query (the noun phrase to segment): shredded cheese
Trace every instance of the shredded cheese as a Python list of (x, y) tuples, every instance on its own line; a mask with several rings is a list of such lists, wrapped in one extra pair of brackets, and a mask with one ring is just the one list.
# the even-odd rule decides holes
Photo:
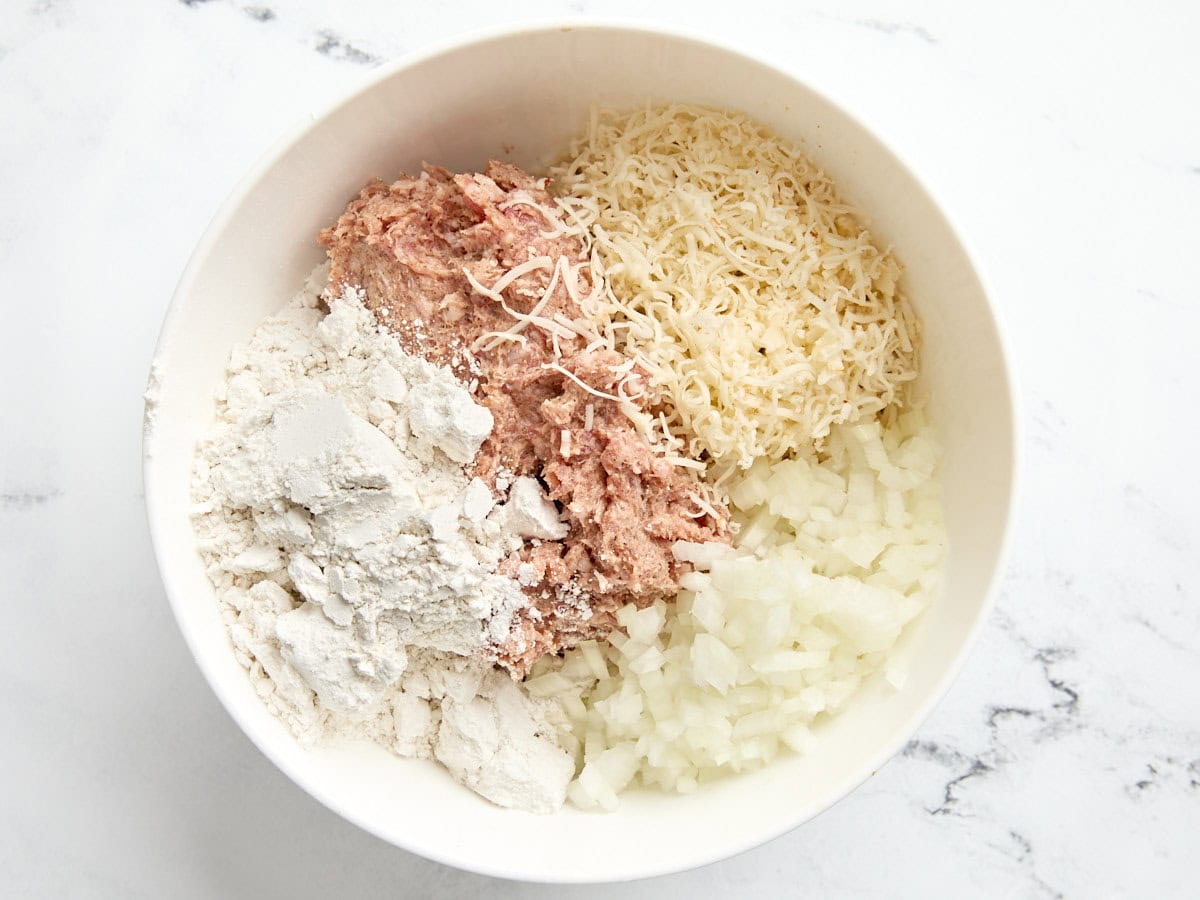
[(916, 376), (917, 321), (898, 283), (900, 268), (889, 251), (877, 247), (855, 211), (840, 199), (829, 179), (797, 147), (777, 138), (741, 114), (677, 105), (622, 114), (595, 111), (587, 137), (572, 149), (572, 158), (550, 170), (567, 219), (587, 229), (596, 290), (579, 299), (595, 333), (640, 362), (648, 374), (651, 406), (665, 411), (649, 428), (694, 459), (706, 459), (718, 481), (762, 456), (774, 461), (823, 443), (833, 425), (869, 418), (903, 399), (902, 387)]
[(609, 400), (621, 404), (625, 404), (627, 398), (603, 392), (590, 386), (576, 375), (558, 364), (552, 363), (544, 363), (540, 368), (554, 371), (568, 378), (587, 393), (598, 398)]
[(539, 314), (552, 297), (565, 258), (560, 257), (558, 262), (553, 264), (551, 277), (540, 299), (527, 314), (516, 311), (509, 307), (503, 297), (502, 291), (520, 277), (530, 272), (551, 267), (550, 257), (535, 257), (510, 269), (490, 288), (483, 286), (468, 269), (464, 268), (463, 272), (474, 291), (499, 303), (504, 310), (517, 321), (508, 329), (502, 332), (491, 332), (483, 334), (473, 343), (472, 350), (478, 349), (476, 345), (486, 339), (491, 339), (482, 348), (487, 351), (503, 340), (510, 339), (521, 332), (528, 324), (533, 324), (548, 332), (555, 340), (555, 356), (561, 355), (556, 340), (560, 337), (573, 338), (575, 333)]
[[(525, 344), (527, 339), (521, 332), (531, 325), (542, 330), (549, 336), (554, 357), (561, 358), (562, 352), (559, 341), (581, 339), (586, 342), (585, 350), (616, 349), (618, 344), (611, 324), (599, 331), (587, 318), (571, 319), (559, 312), (550, 317), (541, 315), (560, 283), (578, 304), (595, 303), (605, 292), (603, 266), (595, 260), (574, 266), (568, 258), (531, 255), (529, 259), (509, 269), (490, 287), (482, 284), (468, 268), (462, 270), (473, 291), (499, 304), (515, 321), (508, 329), (483, 333), (471, 344), (470, 351), (489, 350), (505, 340)], [(557, 363), (545, 363), (542, 368), (560, 372), (593, 396), (615, 402), (641, 435), (674, 466), (704, 469), (705, 465), (679, 456), (684, 443), (672, 433), (667, 420), (660, 410), (656, 416), (637, 403), (647, 396), (646, 379), (636, 370), (648, 368), (643, 358), (630, 348), (624, 351), (628, 356), (626, 361), (612, 368), (614, 394), (594, 389)], [(517, 285), (517, 280), (536, 271), (551, 270), (551, 276), (528, 314), (515, 310), (507, 303), (502, 292), (509, 288), (530, 296), (538, 295)], [(590, 249), (591, 237), (582, 226), (561, 221), (565, 232), (578, 236)], [(583, 268), (588, 268), (592, 290), (586, 298), (579, 294), (578, 281)], [(522, 202), (519, 198), (509, 205)]]

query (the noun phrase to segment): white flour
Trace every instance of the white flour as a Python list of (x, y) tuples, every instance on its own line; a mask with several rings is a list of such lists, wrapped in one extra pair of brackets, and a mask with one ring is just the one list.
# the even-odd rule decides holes
[(499, 561), (529, 534), (556, 530), (556, 514), (533, 481), (498, 508), (487, 486), (462, 471), (492, 429), (492, 418), (449, 372), (405, 353), (352, 292), (338, 299), (324, 318), (317, 302), (323, 279), (320, 269), (284, 312), (261, 323), (250, 342), (232, 353), (227, 380), (218, 393), (217, 423), (198, 451), (193, 489), (195, 529), (240, 662), (248, 668), (264, 701), (306, 743), (331, 735), (371, 737), (401, 755), (437, 758), (462, 782), (500, 805), (548, 812), (561, 805), (574, 763), (555, 743), (542, 706), (489, 664), (465, 658), (508, 636), (513, 613), (527, 604), (517, 582), (494, 572)]

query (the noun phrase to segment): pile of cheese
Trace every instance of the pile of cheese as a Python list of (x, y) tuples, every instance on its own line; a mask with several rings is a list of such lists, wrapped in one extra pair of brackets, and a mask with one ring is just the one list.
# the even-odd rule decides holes
[(890, 253), (877, 247), (855, 211), (840, 199), (831, 182), (799, 149), (740, 114), (674, 104), (625, 114), (595, 112), (588, 133), (550, 174), (569, 218), (587, 228), (592, 241), (593, 269), (604, 272), (607, 289), (587, 298), (585, 310), (599, 331), (619, 336), (620, 347), (651, 372), (651, 386), (672, 436), (685, 444), (687, 455), (706, 461), (719, 477), (762, 458), (777, 460), (825, 440), (834, 425), (868, 420), (898, 400), (902, 386), (916, 376), (917, 321), (897, 284), (900, 270)]

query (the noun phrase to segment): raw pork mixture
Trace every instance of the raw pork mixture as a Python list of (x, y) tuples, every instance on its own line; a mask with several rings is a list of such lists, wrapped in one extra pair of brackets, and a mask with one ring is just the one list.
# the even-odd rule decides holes
[[(674, 542), (729, 542), (726, 511), (706, 501), (696, 475), (659, 456), (610, 397), (638, 391), (640, 379), (620, 353), (592, 348), (565, 325), (582, 317), (576, 297), (592, 289), (584, 243), (562, 227), (562, 215), (540, 181), (513, 166), (492, 161), (483, 174), (454, 174), (429, 165), (421, 177), (369, 183), (333, 227), (320, 233), (331, 259), (330, 286), (336, 292), (346, 285), (363, 289), (366, 303), (412, 353), (449, 367), (475, 388), (475, 399), (491, 412), (496, 425), (474, 462), (474, 473), (494, 489), (502, 489), (514, 475), (539, 478), (563, 513), (567, 533), (548, 532), (503, 563), (500, 571), (519, 576), (532, 602), (517, 615), (512, 636), (498, 650), (498, 661), (520, 675), (539, 657), (613, 630), (615, 611), (630, 601), (640, 606), (673, 596), (686, 569), (670, 551)], [(510, 331), (522, 317), (533, 314), (549, 326)]]

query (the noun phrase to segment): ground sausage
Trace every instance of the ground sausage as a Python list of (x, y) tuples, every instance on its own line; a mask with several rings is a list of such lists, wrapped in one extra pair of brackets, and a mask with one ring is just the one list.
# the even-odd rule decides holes
[(615, 611), (629, 601), (641, 605), (674, 595), (684, 569), (670, 551), (674, 541), (729, 541), (728, 514), (722, 506), (699, 502), (706, 495), (695, 475), (658, 455), (615, 402), (594, 394), (636, 390), (638, 377), (621, 354), (609, 349), (587, 349), (581, 338), (551, 338), (541, 327), (527, 326), (515, 340), (494, 338), (517, 321), (498, 301), (474, 290), (466, 272), (487, 289), (517, 265), (545, 256), (559, 265), (555, 289), (546, 296), (555, 269), (544, 265), (517, 278), (500, 293), (513, 312), (574, 320), (582, 314), (566, 283), (572, 278), (578, 296), (592, 290), (584, 244), (560, 228), (561, 214), (542, 184), (513, 165), (491, 162), (483, 174), (459, 174), (428, 165), (420, 177), (368, 184), (333, 226), (320, 234), (331, 260), (330, 285), (336, 290), (347, 284), (364, 289), (367, 304), (411, 352), (452, 368), (493, 414), (495, 427), (474, 462), (474, 472), (495, 490), (520, 474), (539, 478), (571, 527), (564, 540), (532, 542), (501, 565), (501, 570), (522, 580), (531, 602), (494, 656), (517, 676), (538, 657), (612, 631)]

